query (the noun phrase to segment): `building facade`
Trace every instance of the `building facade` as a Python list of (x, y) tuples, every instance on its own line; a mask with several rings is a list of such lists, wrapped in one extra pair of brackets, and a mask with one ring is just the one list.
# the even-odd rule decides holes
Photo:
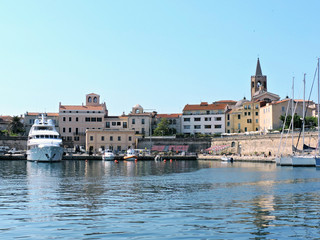
[(163, 118), (167, 119), (169, 126), (169, 130), (170, 128), (172, 132), (170, 133), (174, 134), (178, 134), (182, 133), (181, 128), (181, 120), (182, 114), (157, 114), (156, 117), (155, 125), (155, 129), (159, 123), (160, 123)]
[(59, 121), (60, 133), (64, 142), (68, 147), (79, 146), (86, 146), (86, 129), (102, 129), (105, 127), (105, 123), (104, 119), (108, 114), (105, 102), (100, 104), (100, 95), (93, 93), (86, 95), (86, 103), (81, 105), (65, 105), (59, 104)]
[(104, 129), (86, 129), (86, 151), (90, 152), (95, 153), (108, 149), (118, 152), (124, 151), (130, 148), (136, 148), (136, 138), (134, 130), (119, 130), (113, 129), (115, 130), (108, 129), (110, 130)]
[(228, 105), (224, 103), (215, 103), (209, 104), (206, 102), (202, 102), (201, 104), (195, 105), (190, 105), (188, 104), (184, 107), (181, 121), (182, 129), (182, 133), (187, 135), (200, 134), (206, 134), (211, 135), (216, 134), (220, 134), (225, 132), (225, 113)]
[[(288, 108), (288, 115), (292, 116), (292, 100), (288, 98), (285, 99), (280, 101), (275, 101), (271, 103), (268, 103), (264, 106), (260, 108), (260, 124), (261, 130), (265, 132), (269, 130), (277, 130), (282, 128), (283, 124), (283, 123), (280, 119), (281, 115), (285, 116)], [(304, 115), (303, 110), (303, 100), (295, 99), (294, 102), (294, 108), (295, 114), (302, 117)], [(306, 106), (309, 106), (306, 113), (306, 116), (313, 116), (313, 112), (314, 104), (313, 102), (306, 102)]]
[(132, 108), (131, 114), (130, 112), (126, 117), (128, 118), (128, 127), (130, 130), (134, 130), (134, 131), (136, 135), (145, 136), (150, 136), (152, 133), (152, 122), (154, 115), (155, 117), (156, 112), (144, 112), (144, 111), (143, 107), (138, 104)]

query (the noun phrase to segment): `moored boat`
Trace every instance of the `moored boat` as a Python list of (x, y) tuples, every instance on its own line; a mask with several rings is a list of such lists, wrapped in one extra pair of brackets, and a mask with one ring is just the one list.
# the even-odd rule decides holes
[(123, 159), (129, 161), (133, 161), (137, 159), (138, 157), (134, 150), (135, 149), (128, 149), (126, 154)]
[(106, 149), (108, 150), (105, 150), (102, 156), (102, 160), (104, 160), (111, 161), (115, 159), (115, 156), (112, 150)]
[(36, 119), (35, 122), (31, 128), (29, 133), (27, 145), (28, 150), (27, 151), (27, 161), (41, 161), (46, 162), (61, 161), (62, 159), (63, 153), (62, 140), (59, 135), (51, 119), (47, 120), (44, 114), (42, 114), (40, 119)]

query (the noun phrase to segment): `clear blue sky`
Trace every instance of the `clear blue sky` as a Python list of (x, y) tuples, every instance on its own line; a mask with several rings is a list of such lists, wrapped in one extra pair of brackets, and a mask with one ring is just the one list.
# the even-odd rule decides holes
[[(85, 101), (85, 94), (94, 92), (100, 94), (102, 101), (106, 102), (110, 115), (120, 115), (124, 110), (127, 114), (135, 104), (140, 104), (146, 109), (155, 109), (160, 113), (181, 113), (185, 104), (197, 104), (201, 101), (211, 102), (224, 99), (240, 100), (244, 97), (250, 98), (250, 78), (255, 72), (257, 57), (259, 57), (263, 74), (268, 76), (268, 91), (278, 94), (282, 98), (291, 93), (292, 76), (296, 78), (296, 97), (302, 98), (302, 83), (303, 73), (307, 73), (307, 91), (309, 91), (317, 60), (320, 55), (320, 1), (288, 1), (270, 0), (260, 1), (234, 0), (172, 0), (146, 1), (102, 0), (87, 1), (76, 0), (16, 1), (0, 0), (0, 115), (17, 115), (27, 112), (58, 112), (59, 102), (66, 105), (78, 105)], [(315, 93), (311, 100), (316, 100)]]

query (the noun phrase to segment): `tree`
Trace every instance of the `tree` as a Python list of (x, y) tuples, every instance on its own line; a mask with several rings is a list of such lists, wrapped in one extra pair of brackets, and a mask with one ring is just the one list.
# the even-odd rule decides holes
[[(302, 119), (299, 115), (295, 114), (294, 117), (294, 128), (301, 128), (302, 126)], [(292, 116), (290, 115), (288, 115), (286, 120), (285, 127), (285, 128), (289, 128), (291, 122)], [(286, 116), (282, 115), (281, 114), (280, 119), (283, 123), (285, 118), (285, 117)]]
[(154, 136), (166, 136), (170, 135), (170, 132), (168, 120), (166, 118), (162, 118), (156, 129), (154, 131)]
[(308, 128), (313, 128), (318, 126), (317, 120), (319, 120), (315, 117), (309, 116), (310, 117), (306, 117), (305, 120), (305, 126)]
[(25, 131), (23, 125), (21, 121), (21, 118), (17, 116), (14, 116), (9, 124), (8, 129), (8, 130), (11, 135), (23, 133)]

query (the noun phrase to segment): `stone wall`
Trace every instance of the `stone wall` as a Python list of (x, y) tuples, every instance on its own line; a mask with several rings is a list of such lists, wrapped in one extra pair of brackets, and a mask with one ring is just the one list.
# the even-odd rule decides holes
[(163, 137), (165, 138), (152, 138), (151, 142), (149, 138), (138, 139), (137, 144), (137, 148), (140, 149), (146, 149), (144, 148), (150, 149), (150, 145), (189, 145), (189, 152), (200, 152), (201, 150), (209, 148), (211, 145), (211, 138), (167, 138)]
[[(271, 154), (271, 156), (276, 156), (279, 150), (280, 140), (282, 145), (281, 152), (282, 155), (287, 155), (292, 153), (292, 140), (291, 135), (286, 136), (284, 135), (281, 141), (281, 134), (269, 134), (265, 135), (259, 135), (230, 137), (216, 138), (212, 138), (212, 146), (219, 145), (230, 145), (230, 149), (227, 149), (225, 153), (229, 153), (245, 155), (249, 156), (256, 155), (260, 155), (264, 154), (269, 155), (269, 151)], [(317, 146), (318, 136), (317, 132), (310, 132), (305, 134), (305, 144), (315, 147)], [(296, 146), (299, 137), (299, 133), (294, 133), (294, 146)], [(303, 140), (301, 135), (298, 146), (298, 149), (302, 149), (302, 144)]]
[(8, 146), (10, 148), (16, 148), (18, 150), (26, 150), (27, 148), (27, 137), (14, 137), (0, 136), (0, 146)]

